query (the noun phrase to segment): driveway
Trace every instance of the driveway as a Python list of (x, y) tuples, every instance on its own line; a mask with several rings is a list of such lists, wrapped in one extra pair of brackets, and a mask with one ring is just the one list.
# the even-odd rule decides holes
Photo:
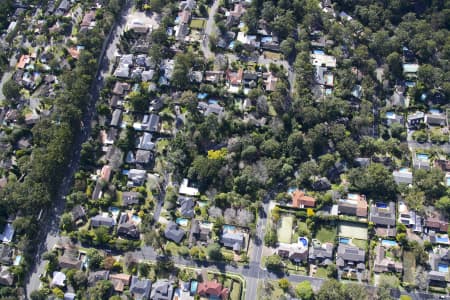
[(214, 35), (217, 31), (214, 19), (214, 16), (217, 12), (220, 2), (219, 0), (215, 0), (213, 4), (210, 9), (208, 20), (207, 20), (204, 32), (204, 37), (201, 43), (201, 48), (204, 54), (205, 58), (210, 59), (210, 58), (214, 58), (215, 54), (210, 50), (209, 45), (209, 36), (214, 33)]

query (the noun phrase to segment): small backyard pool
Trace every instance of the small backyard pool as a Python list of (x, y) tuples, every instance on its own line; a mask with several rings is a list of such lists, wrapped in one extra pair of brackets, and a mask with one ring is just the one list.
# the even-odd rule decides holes
[(438, 270), (439, 272), (448, 273), (448, 265), (444, 263), (439, 263), (438, 266)]
[(308, 239), (304, 237), (299, 237), (298, 240), (299, 243), (303, 245), (303, 247), (306, 247), (304, 248), (308, 247)]
[(180, 225), (181, 226), (187, 226), (188, 224), (188, 219), (182, 218), (177, 218), (176, 221), (176, 223)]
[(235, 231), (236, 227), (235, 229), (235, 226), (229, 225), (223, 225), (223, 231), (227, 232), (231, 231)]
[(450, 177), (446, 177), (446, 185), (449, 186), (450, 186)]
[(438, 243), (447, 244), (449, 243), (449, 239), (448, 236), (436, 236), (436, 242)]
[(16, 266), (18, 266), (20, 264), (22, 257), (21, 255), (17, 255), (15, 258), (13, 265)]
[(350, 243), (350, 239), (348, 238), (339, 238), (339, 243), (344, 244), (349, 244)]
[(387, 208), (387, 204), (382, 202), (377, 202), (376, 205), (377, 208)]
[(427, 160), (429, 159), (429, 155), (427, 154), (421, 153), (417, 153), (416, 155), (417, 159), (423, 160)]
[(191, 295), (195, 295), (197, 291), (198, 282), (196, 280), (192, 280), (194, 281), (191, 281), (190, 291)]
[(313, 50), (313, 53), (316, 54), (324, 55), (325, 54), (323, 50), (317, 49)]
[(396, 241), (390, 240), (382, 240), (382, 246), (389, 247), (394, 247), (398, 245)]

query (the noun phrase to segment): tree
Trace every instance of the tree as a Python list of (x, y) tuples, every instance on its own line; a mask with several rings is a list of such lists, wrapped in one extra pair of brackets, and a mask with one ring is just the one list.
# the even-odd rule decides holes
[(366, 288), (363, 285), (355, 283), (350, 283), (343, 285), (343, 290), (345, 297), (344, 299), (351, 300), (364, 300), (368, 299), (367, 292)]
[(75, 223), (74, 225), (73, 219), (71, 213), (64, 213), (61, 217), (61, 223), (60, 225), (61, 229), (69, 232), (73, 230)]
[(172, 84), (179, 89), (185, 89), (189, 83), (189, 79), (188, 76), (191, 69), (193, 65), (193, 53), (178, 53), (175, 57), (173, 72), (171, 80)]
[(312, 300), (314, 296), (313, 289), (312, 291), (311, 283), (308, 281), (306, 280), (301, 282), (295, 287), (296, 294), (300, 299), (305, 300)]
[(370, 197), (375, 198), (380, 198), (388, 200), (395, 197), (396, 189), (396, 185), (393, 179), (392, 175), (383, 165), (379, 164), (372, 164), (366, 168), (357, 168), (350, 170), (348, 177), (352, 190), (358, 191), (365, 194)]
[(45, 291), (40, 290), (36, 290), (32, 292), (30, 296), (31, 300), (45, 300), (47, 299), (47, 295), (43, 292)]
[(210, 260), (220, 260), (222, 257), (220, 246), (218, 243), (213, 243), (207, 246), (207, 254)]
[(442, 211), (442, 212), (448, 216), (450, 216), (450, 199), (447, 195), (442, 197), (435, 203), (435, 207)]
[(112, 291), (113, 285), (111, 281), (105, 280), (101, 280), (97, 282), (96, 282), (95, 286), (91, 287), (88, 292), (89, 298), (89, 299), (96, 300), (107, 300), (109, 297)]
[(289, 58), (293, 53), (295, 49), (295, 41), (294, 39), (290, 37), (280, 43), (280, 48), (285, 58)]
[(20, 92), (21, 88), (14, 80), (10, 79), (9, 81), (5, 82), (2, 88), (2, 91), (5, 97), (9, 100), (17, 100), (20, 96)]
[(274, 247), (278, 241), (277, 234), (276, 230), (271, 226), (270, 227), (266, 232), (264, 237), (264, 241), (265, 245), (270, 247)]
[(265, 264), (266, 268), (270, 271), (277, 271), (281, 269), (283, 265), (282, 266), (282, 261), (281, 257), (275, 254), (274, 255), (268, 256), (266, 258)]
[(336, 278), (337, 274), (337, 268), (335, 264), (329, 264), (326, 269), (328, 278)]
[(290, 283), (288, 279), (286, 278), (281, 278), (280, 280), (279, 278), (278, 284), (280, 288), (284, 291), (287, 291), (289, 289), (290, 285)]
[(442, 179), (444, 175), (441, 170), (435, 168), (431, 169), (433, 170), (428, 171), (423, 169), (419, 169), (414, 172), (414, 183), (419, 189), (419, 190), (423, 191), (428, 200), (434, 199), (438, 199), (444, 195), (446, 187), (442, 183)]
[(94, 249), (91, 249), (87, 251), (87, 256), (89, 264), (88, 265), (90, 270), (94, 270), (99, 268), (103, 260), (103, 257), (98, 250)]
[(402, 68), (402, 60), (400, 54), (396, 52), (393, 52), (386, 57), (386, 61), (389, 67), (389, 70), (394, 78), (402, 78), (403, 69)]
[(72, 279), (71, 283), (74, 287), (76, 289), (84, 289), (87, 285), (88, 278), (84, 272), (80, 270), (77, 270), (72, 277)]
[(334, 279), (329, 279), (323, 283), (316, 297), (317, 300), (341, 299), (345, 299), (344, 292), (343, 294), (341, 283), (340, 283)]

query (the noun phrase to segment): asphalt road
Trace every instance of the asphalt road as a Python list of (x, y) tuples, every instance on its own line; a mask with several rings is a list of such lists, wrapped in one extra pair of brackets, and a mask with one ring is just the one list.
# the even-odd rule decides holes
[(209, 47), (209, 37), (212, 33), (216, 33), (216, 27), (214, 19), (214, 15), (215, 15), (219, 6), (220, 2), (219, 0), (215, 0), (210, 10), (208, 19), (205, 28), (204, 36), (203, 40), (201, 44), (201, 48), (204, 54), (207, 59), (212, 58), (214, 58), (214, 53), (212, 53)]

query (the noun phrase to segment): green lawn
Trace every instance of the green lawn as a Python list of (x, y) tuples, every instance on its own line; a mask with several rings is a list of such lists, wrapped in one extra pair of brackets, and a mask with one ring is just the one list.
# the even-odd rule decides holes
[(318, 267), (316, 273), (315, 272), (315, 277), (323, 278), (327, 278), (327, 272), (326, 268), (320, 267)]
[(368, 236), (368, 234), (367, 225), (363, 224), (344, 221), (342, 221), (341, 223), (340, 221), (338, 228), (339, 232), (339, 236), (358, 239), (367, 240)]
[(277, 233), (279, 242), (286, 243), (291, 243), (292, 233), (293, 220), (294, 220), (292, 216), (283, 216), (281, 219), (281, 227), (279, 228)]
[(200, 30), (204, 28), (205, 24), (205, 20), (199, 19), (193, 19), (190, 24), (190, 28), (192, 29), (196, 29)]
[(324, 243), (329, 242), (334, 243), (336, 236), (336, 229), (331, 227), (323, 226), (321, 226), (319, 230), (317, 232), (315, 238), (321, 242), (322, 243)]
[(366, 240), (356, 239), (352, 239), (351, 243), (361, 249), (367, 250), (367, 242)]
[(403, 255), (403, 261), (404, 271), (403, 280), (404, 282), (413, 283), (415, 282), (414, 273), (415, 275), (415, 257), (414, 253), (406, 251), (405, 251)]

